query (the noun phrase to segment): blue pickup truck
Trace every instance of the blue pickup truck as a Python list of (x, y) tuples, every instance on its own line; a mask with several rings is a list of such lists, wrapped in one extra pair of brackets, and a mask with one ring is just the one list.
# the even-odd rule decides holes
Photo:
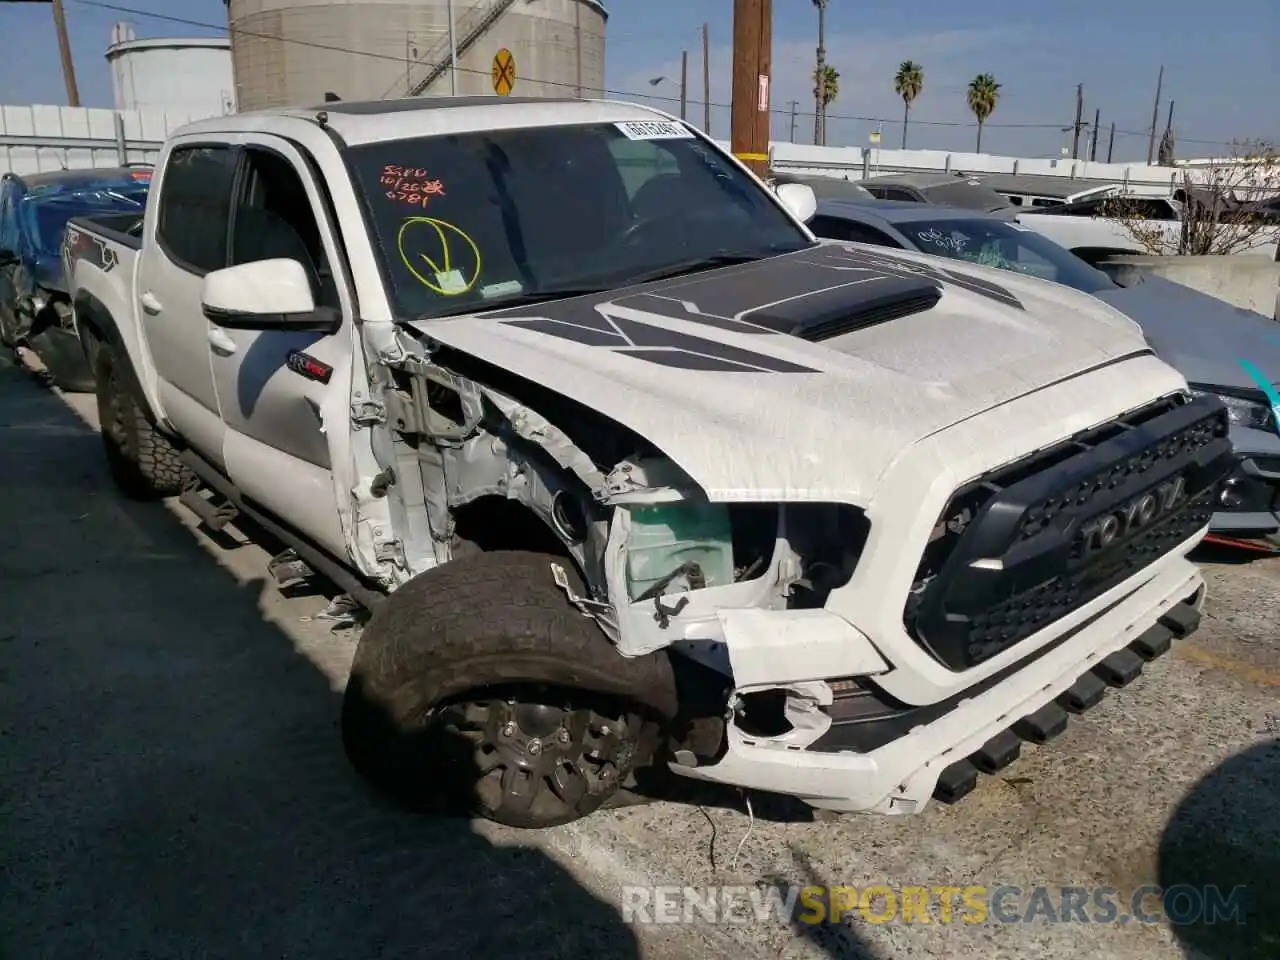
[(25, 347), (37, 355), (59, 387), (72, 391), (93, 391), (93, 379), (77, 337), (63, 273), (61, 250), (67, 221), (74, 216), (136, 213), (140, 222), (152, 174), (149, 165), (101, 169), (65, 170), (25, 176), (7, 173), (0, 180), (0, 342), (12, 348)]

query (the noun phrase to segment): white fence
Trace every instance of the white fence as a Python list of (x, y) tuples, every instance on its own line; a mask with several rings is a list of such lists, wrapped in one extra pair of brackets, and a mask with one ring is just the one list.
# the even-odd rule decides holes
[(195, 118), (184, 114), (45, 106), (6, 106), (0, 106), (0, 172), (27, 174), (55, 170), (113, 166), (136, 162), (154, 162), (161, 144), (169, 132)]
[[(113, 166), (128, 162), (152, 162), (168, 132), (198, 117), (177, 113), (38, 106), (0, 106), (0, 172), (32, 173), (60, 169)], [(870, 147), (820, 147), (776, 141), (769, 147), (773, 168), (794, 173), (822, 174), (859, 179), (879, 173), (944, 172), (1030, 174), (1106, 181), (1136, 185), (1169, 187), (1182, 170), (1139, 164), (1105, 164), (1082, 160), (1021, 158), (928, 150), (893, 150)]]
[[(871, 176), (895, 173), (948, 172), (1050, 176), (1072, 179), (1100, 180), (1136, 186), (1171, 188), (1175, 181), (1180, 182), (1184, 169), (1136, 164), (1112, 164), (1070, 159), (1019, 158), (982, 154), (925, 150), (898, 150), (873, 147), (822, 147), (774, 141), (770, 148), (771, 163), (775, 169), (796, 174), (831, 175), (855, 180)], [(1203, 177), (1202, 170), (1193, 175)]]

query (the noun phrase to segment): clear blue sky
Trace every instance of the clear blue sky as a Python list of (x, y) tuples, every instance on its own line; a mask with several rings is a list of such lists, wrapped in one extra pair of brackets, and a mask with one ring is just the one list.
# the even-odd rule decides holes
[[(987, 151), (1027, 156), (1056, 156), (1070, 136), (1059, 131), (1073, 121), (1075, 84), (1084, 82), (1087, 120), (1101, 107), (1104, 133), (1098, 156), (1106, 155), (1105, 132), (1113, 120), (1117, 126), (1115, 160), (1144, 159), (1158, 68), (1165, 63), (1164, 100), (1176, 100), (1174, 123), (1180, 157), (1221, 153), (1228, 141), (1256, 136), (1280, 141), (1280, 8), (1278, 0), (1234, 0), (1226, 17), (1205, 0), (1076, 0), (1070, 3), (1013, 3), (1008, 0), (829, 0), (827, 58), (841, 73), (839, 98), (829, 111), (828, 144), (864, 144), (878, 117), (884, 124), (884, 146), (898, 145), (903, 107), (891, 89), (891, 77), (901, 59), (913, 59), (924, 65), (925, 90), (914, 106), (909, 146), (964, 150), (973, 148), (974, 131), (964, 97), (964, 85), (978, 72), (992, 72), (1004, 89), (983, 139)], [(606, 85), (616, 94), (678, 93), (675, 83), (648, 84), (661, 74), (678, 81), (681, 49), (689, 49), (690, 100), (701, 100), (701, 23), (710, 23), (713, 103), (728, 104), (732, 1), (725, 0), (605, 0), (612, 11), (608, 29)], [(111, 106), (110, 80), (103, 55), (112, 21), (130, 19), (140, 37), (218, 33), (145, 15), (162, 14), (210, 25), (226, 24), (223, 0), (112, 0), (130, 13), (81, 0), (65, 0), (82, 99), (89, 106)], [(0, 65), (0, 104), (66, 103), (49, 6), (35, 3), (0, 4), (0, 35), (7, 43)], [(817, 14), (809, 0), (774, 0), (774, 137), (790, 138), (789, 101), (798, 100), (797, 140), (812, 139), (811, 77)], [(713, 110), (712, 134), (728, 133), (728, 108)], [(701, 123), (701, 106), (690, 106), (691, 119)], [(474, 0), (456, 0), (460, 13)]]

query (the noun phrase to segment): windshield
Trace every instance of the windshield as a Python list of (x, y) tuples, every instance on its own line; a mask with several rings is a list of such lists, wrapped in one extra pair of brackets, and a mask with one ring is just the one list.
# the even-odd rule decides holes
[(108, 213), (143, 212), (148, 189), (136, 183), (124, 185), (99, 185), (89, 189), (53, 194), (48, 196), (28, 198), (24, 205), (28, 228), (33, 244), (41, 256), (58, 256), (67, 222), (71, 217)]
[(1090, 294), (1117, 287), (1109, 277), (1050, 240), (1020, 224), (982, 219), (947, 219), (938, 221), (919, 220), (895, 225), (917, 246), (921, 252), (1003, 269), (1063, 284)]
[(607, 289), (745, 259), (754, 259), (807, 247), (812, 243), (772, 200), (762, 186), (681, 124), (667, 121), (637, 121), (442, 135), (349, 148), (348, 161), (366, 203), (373, 239), (380, 252), (395, 313), (408, 319), (441, 316)]

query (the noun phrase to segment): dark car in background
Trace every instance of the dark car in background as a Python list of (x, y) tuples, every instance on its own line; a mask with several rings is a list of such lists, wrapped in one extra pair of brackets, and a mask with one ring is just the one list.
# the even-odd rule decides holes
[(960, 173), (914, 172), (880, 175), (861, 180), (858, 184), (877, 199), (907, 203), (953, 206), (976, 211), (1004, 219), (1014, 219), (1019, 209), (1004, 196), (983, 182), (981, 178)]
[(1160, 277), (1123, 274), (1125, 285), (1029, 227), (971, 210), (912, 202), (838, 200), (822, 202), (808, 225), (818, 237), (898, 248), (998, 268), (1070, 286), (1101, 299), (1138, 324), (1154, 351), (1187, 379), (1194, 393), (1218, 395), (1228, 407), (1237, 464), (1220, 497), (1210, 530), (1219, 535), (1244, 539), (1280, 537), (1280, 363), (1280, 327), (1273, 320)]
[(11, 348), (27, 348), (41, 360), (56, 385), (70, 391), (92, 391), (93, 379), (80, 346), (63, 276), (62, 247), (67, 221), (74, 216), (143, 213), (152, 172), (149, 166), (54, 171), (26, 176), (7, 173), (0, 180), (0, 342)]
[(796, 184), (811, 187), (817, 201), (847, 199), (851, 200), (870, 199), (873, 195), (857, 182), (844, 178), (820, 175), (808, 175), (771, 171), (769, 177), (775, 185)]

